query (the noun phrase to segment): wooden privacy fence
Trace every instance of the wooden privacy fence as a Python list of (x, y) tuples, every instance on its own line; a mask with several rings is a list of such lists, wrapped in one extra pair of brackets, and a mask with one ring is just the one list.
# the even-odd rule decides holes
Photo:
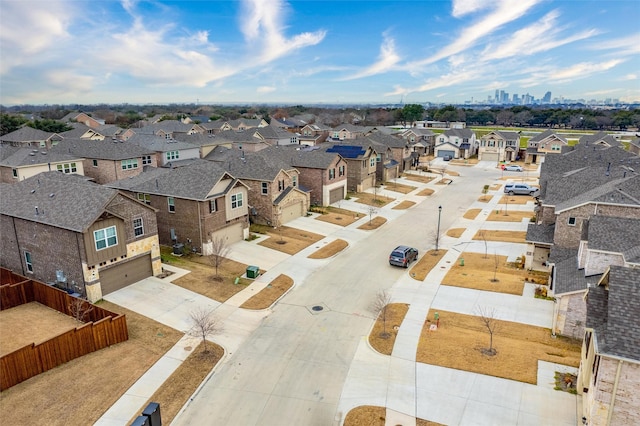
[(30, 344), (0, 358), (0, 390), (4, 390), (29, 378), (76, 358), (128, 339), (128, 331), (125, 317), (71, 296), (65, 292), (40, 282), (31, 280), (1, 268), (0, 273), (0, 310), (8, 309), (25, 303), (38, 302), (67, 315), (74, 316), (72, 311), (83, 311), (87, 322), (80, 326), (39, 344)]

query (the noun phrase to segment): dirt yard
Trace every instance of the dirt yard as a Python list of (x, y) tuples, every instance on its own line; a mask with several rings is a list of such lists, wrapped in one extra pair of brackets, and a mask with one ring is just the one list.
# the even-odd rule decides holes
[(258, 243), (259, 245), (283, 252), (292, 255), (297, 253), (303, 249), (320, 240), (325, 237), (323, 235), (317, 234), (302, 230), (285, 226), (282, 226), (277, 228), (269, 228), (265, 230), (266, 235), (270, 237)]
[(388, 221), (383, 217), (374, 217), (370, 220), (369, 220), (364, 224), (359, 226), (358, 229), (367, 230), (374, 230), (378, 228)]
[(466, 230), (466, 228), (452, 228), (448, 230), (447, 229), (446, 235), (455, 238), (459, 238)]
[(385, 319), (384, 321), (382, 313), (379, 315), (369, 336), (369, 342), (372, 348), (378, 352), (385, 355), (391, 355), (399, 327), (402, 323), (409, 308), (408, 304), (392, 303), (387, 305)]
[(508, 209), (508, 206), (499, 210), (493, 210), (489, 215), (486, 220), (489, 221), (514, 222), (520, 222), (524, 219), (528, 219), (532, 218), (536, 214), (532, 211), (513, 211)]
[(359, 203), (373, 206), (378, 207), (382, 207), (395, 200), (396, 199), (384, 196), (378, 194), (374, 194), (366, 192), (361, 192), (359, 193), (352, 194), (352, 198), (356, 199), (355, 201)]
[(322, 214), (321, 214), (314, 219), (343, 226), (347, 226), (353, 223), (363, 216), (361, 213), (354, 212), (349, 210), (332, 207), (328, 207), (322, 210)]
[(425, 253), (419, 260), (410, 270), (410, 276), (415, 279), (419, 281), (423, 281), (429, 273), (442, 258), (447, 252), (447, 250), (442, 250), (442, 249), (437, 252), (434, 250), (430, 250)]
[[(386, 416), (386, 408), (377, 406), (360, 406), (354, 408), (347, 413), (344, 422), (344, 426), (385, 426)], [(438, 423), (422, 419), (416, 418), (416, 426), (445, 426)]]
[(435, 191), (433, 189), (429, 188), (425, 188), (416, 195), (421, 196), (428, 196), (432, 195)]
[(406, 200), (401, 202), (400, 203), (392, 208), (392, 209), (401, 210), (407, 209), (415, 205), (415, 203), (411, 201)]
[(525, 242), (526, 235), (526, 231), (516, 231), (494, 230), (480, 230), (474, 235), (473, 240), (500, 241), (504, 242), (521, 243)]
[(388, 182), (384, 184), (384, 189), (390, 191), (398, 192), (404, 194), (406, 194), (416, 189), (418, 187), (408, 185), (400, 184), (393, 182)]
[(480, 317), (448, 312), (439, 311), (439, 328), (435, 331), (429, 331), (429, 326), (435, 322), (435, 311), (431, 310), (423, 328), (417, 354), (418, 362), (489, 375), (536, 385), (537, 377), (537, 361), (542, 360), (577, 367), (580, 361), (581, 342), (560, 337), (553, 338), (549, 329), (493, 319), (496, 325), (493, 338), (493, 347), (496, 351), (496, 355), (490, 356), (483, 353), (482, 349), (488, 349), (490, 344), (489, 334)]
[(523, 195), (513, 196), (505, 195), (500, 198), (499, 204), (512, 205), (510, 204), (517, 205), (524, 205), (530, 202), (532, 203), (535, 202), (535, 198), (528, 195)]
[(412, 174), (408, 174), (402, 175), (405, 179), (422, 183), (427, 183), (433, 180), (434, 178), (433, 176), (421, 175), (410, 173)]
[(468, 209), (463, 216), (465, 219), (469, 219), (474, 220), (482, 210), (483, 209)]
[(345, 249), (348, 245), (348, 243), (341, 239), (337, 239), (326, 245), (308, 256), (308, 258), (315, 259), (325, 259), (331, 257)]
[(293, 279), (284, 274), (280, 274), (266, 287), (243, 303), (240, 308), (255, 310), (265, 309), (269, 307), (292, 287), (294, 283)]

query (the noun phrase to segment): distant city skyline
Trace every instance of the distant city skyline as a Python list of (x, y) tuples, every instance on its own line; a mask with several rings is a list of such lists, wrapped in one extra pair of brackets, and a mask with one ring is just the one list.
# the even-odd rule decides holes
[(281, 0), (155, 1), (0, 0), (0, 105), (31, 104), (147, 104), (151, 103), (316, 104), (474, 104), (496, 100), (495, 90), (510, 94), (511, 103), (528, 105), (529, 97), (542, 100), (548, 91), (554, 95), (544, 103), (554, 104), (554, 100), (583, 100), (587, 103), (606, 103), (606, 99), (627, 103), (640, 102), (640, 8), (635, 0), (602, 1), (580, 0), (552, 1), (548, 0), (358, 1), (285, 1)]

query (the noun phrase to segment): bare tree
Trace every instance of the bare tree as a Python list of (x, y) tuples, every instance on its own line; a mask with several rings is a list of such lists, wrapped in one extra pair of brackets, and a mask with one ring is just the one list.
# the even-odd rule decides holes
[(215, 267), (215, 276), (216, 280), (219, 280), (219, 268), (226, 258), (230, 251), (230, 249), (225, 238), (219, 237), (215, 237), (212, 241), (212, 251), (210, 256), (210, 260), (211, 264)]
[(498, 352), (493, 348), (493, 339), (494, 333), (498, 330), (499, 326), (499, 321), (495, 317), (496, 315), (495, 308), (491, 308), (479, 306), (477, 306), (475, 310), (477, 316), (479, 316), (483, 325), (487, 330), (489, 334), (490, 338), (490, 342), (489, 347), (482, 350), (484, 354), (492, 356)]
[(480, 238), (483, 240), (485, 252), (484, 257), (485, 259), (488, 258), (488, 247), (486, 235), (484, 230), (481, 230), (479, 233)]
[(494, 252), (494, 276), (491, 282), (497, 282), (499, 281), (497, 278), (497, 271), (499, 267), (499, 257), (496, 255), (498, 254)]
[(369, 217), (369, 225), (371, 225), (372, 219), (372, 217), (378, 213), (378, 208), (375, 206), (369, 206), (368, 205), (367, 210)]
[(84, 323), (87, 316), (93, 309), (93, 305), (85, 300), (76, 297), (72, 297), (68, 304), (68, 307), (70, 315), (71, 316), (78, 321)]
[(436, 251), (432, 254), (436, 256), (439, 252), (441, 238), (445, 234), (441, 231), (439, 234), (437, 229), (433, 229), (429, 234), (428, 238), (430, 243), (431, 242), (434, 246)]
[(379, 336), (385, 339), (389, 337), (389, 333), (386, 330), (386, 320), (387, 308), (391, 301), (391, 295), (385, 290), (380, 290), (375, 296), (375, 297), (371, 304), (370, 309), (374, 313), (376, 317), (381, 317), (383, 324), (383, 331)]
[(206, 342), (207, 337), (219, 334), (223, 331), (223, 325), (219, 319), (214, 315), (213, 310), (204, 307), (200, 307), (193, 310), (190, 314), (190, 319), (192, 323), (192, 327), (188, 332), (189, 335), (196, 337), (202, 338), (203, 346), (203, 352), (208, 354), (207, 341)]

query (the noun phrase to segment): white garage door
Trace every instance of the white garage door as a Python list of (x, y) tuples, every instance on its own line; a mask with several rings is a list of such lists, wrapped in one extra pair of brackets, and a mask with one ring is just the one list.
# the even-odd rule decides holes
[(215, 238), (222, 238), (226, 244), (232, 244), (239, 241), (243, 239), (243, 223), (236, 223), (217, 231), (212, 235), (212, 239)]
[(280, 220), (281, 224), (284, 224), (303, 215), (302, 208), (302, 202), (298, 202), (293, 204), (282, 209), (282, 214)]
[(490, 153), (484, 152), (486, 153), (482, 153), (482, 155), (480, 159), (482, 161), (493, 161), (497, 162), (499, 158), (499, 154), (497, 153)]
[(447, 155), (450, 159), (454, 158), (455, 154), (455, 151), (453, 150), (439, 150), (437, 156), (437, 157), (442, 158), (447, 157)]

